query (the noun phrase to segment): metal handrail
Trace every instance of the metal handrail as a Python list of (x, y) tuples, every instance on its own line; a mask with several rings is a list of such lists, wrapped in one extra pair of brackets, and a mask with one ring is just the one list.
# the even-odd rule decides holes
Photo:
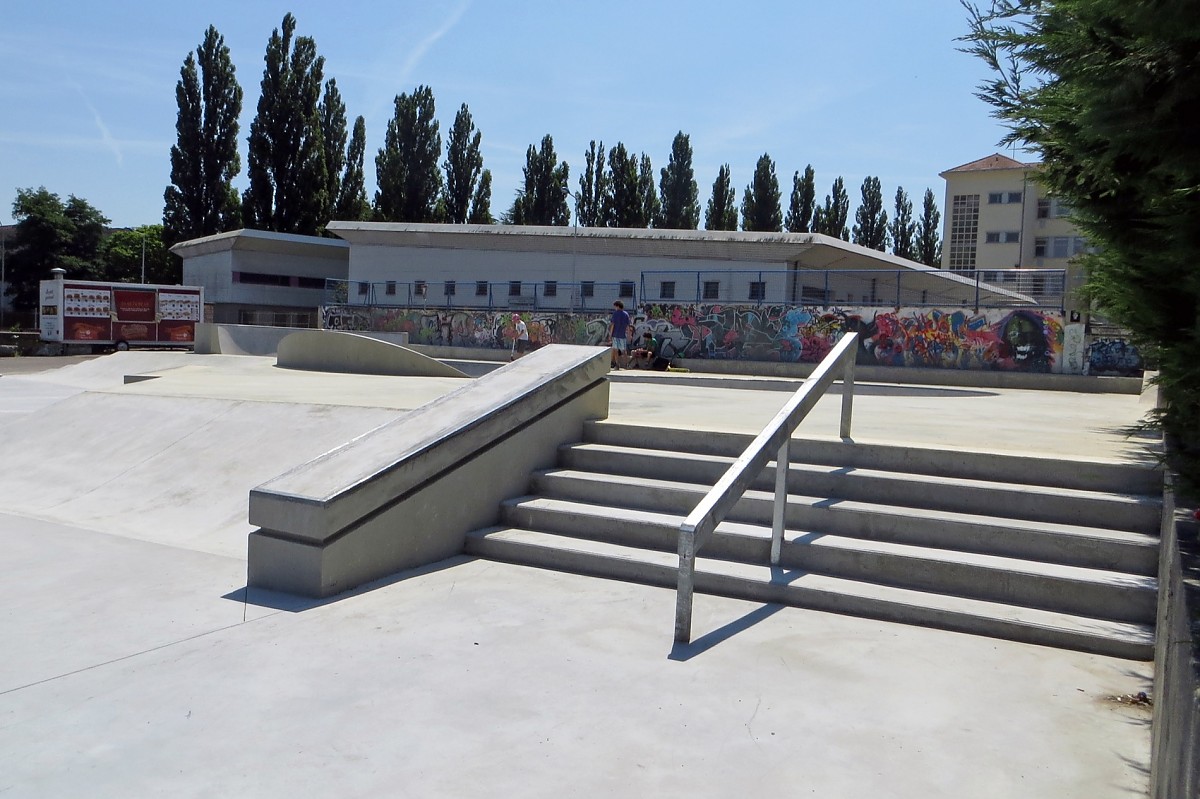
[(679, 643), (690, 643), (696, 555), (720, 523), (775, 454), (776, 475), (770, 562), (778, 566), (782, 544), (786, 505), (786, 485), (789, 463), (789, 443), (794, 430), (821, 398), (841, 372), (843, 384), (840, 437), (850, 437), (854, 383), (854, 366), (857, 349), (857, 334), (851, 333), (843, 337), (763, 430), (727, 470), (680, 526), (678, 545), (679, 558), (675, 639)]

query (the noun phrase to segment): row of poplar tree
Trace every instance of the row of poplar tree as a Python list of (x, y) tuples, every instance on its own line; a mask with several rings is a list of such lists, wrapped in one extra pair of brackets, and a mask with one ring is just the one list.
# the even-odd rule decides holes
[[(242, 227), (307, 235), (321, 234), (329, 219), (492, 224), (490, 171), (482, 167), (481, 136), (465, 103), (459, 108), (446, 142), (444, 162), (433, 93), (427, 85), (395, 98), (394, 112), (375, 160), (378, 191), (369, 203), (364, 183), (365, 120), (359, 115), (350, 127), (335, 78), (324, 79), (324, 63), (311, 36), (295, 36), (296, 20), (289, 12), (268, 41), (260, 97), (248, 140), (248, 188), (241, 195), (231, 183), (241, 170), (238, 140), (243, 94), (224, 37), (210, 25), (200, 46), (186, 57), (177, 86), (177, 143), (171, 150), (171, 185), (165, 190), (164, 227), (167, 244)], [(667, 166), (656, 176), (647, 154), (634, 155), (621, 142), (606, 151), (603, 142), (590, 141), (577, 191), (571, 191), (569, 163), (559, 160), (550, 134), (527, 150), (523, 184), (499, 221), (509, 224), (566, 225), (572, 222), (568, 199), (575, 198), (575, 223), (585, 226), (697, 229), (701, 219), (689, 136), (676, 134)], [(738, 206), (728, 163), (720, 168), (703, 216), (706, 230), (737, 230), (742, 230), (822, 233), (932, 265), (940, 261), (940, 215), (931, 190), (927, 190), (919, 217), (903, 188), (897, 189), (890, 223), (878, 178), (866, 178), (852, 229), (849, 225), (849, 200), (842, 178), (837, 178), (822, 204), (817, 199), (813, 167), (795, 173), (786, 215), (773, 160), (764, 153)]]

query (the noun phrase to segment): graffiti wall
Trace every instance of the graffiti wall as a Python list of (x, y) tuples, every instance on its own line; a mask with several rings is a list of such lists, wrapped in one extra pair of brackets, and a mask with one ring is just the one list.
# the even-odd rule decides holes
[(1142, 376), (1144, 368), (1143, 358), (1135, 345), (1121, 339), (1098, 339), (1092, 341), (1088, 348), (1084, 374), (1112, 376)]
[[(1064, 367), (1064, 326), (1061, 313), (1030, 309), (963, 310), (959, 309), (904, 308), (716, 305), (645, 305), (633, 311), (635, 338), (648, 331), (669, 341), (668, 352), (683, 358), (814, 363), (820, 361), (842, 335), (850, 331), (860, 333), (859, 364), (903, 367), (1051, 372), (1073, 371)], [(408, 333), (412, 343), (464, 347), (509, 348), (513, 337), (512, 311), (407, 309), (330, 306), (322, 309), (324, 327), (331, 329)], [(604, 344), (608, 313), (572, 314), (533, 311), (520, 313), (535, 343)]]

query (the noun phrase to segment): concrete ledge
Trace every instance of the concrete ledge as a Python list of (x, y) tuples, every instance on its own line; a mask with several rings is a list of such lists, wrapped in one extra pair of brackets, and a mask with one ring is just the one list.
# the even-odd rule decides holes
[(560, 444), (581, 440), (584, 420), (608, 416), (608, 349), (595, 347), (553, 346), (541, 349), (250, 491), (249, 521), (261, 528), (249, 536), (249, 585), (315, 597), (330, 596), (383, 576), (460, 553), (467, 532), (497, 519), (501, 501), (526, 490), (530, 471), (553, 465)]
[(464, 372), (400, 345), (353, 333), (328, 330), (307, 330), (286, 335), (278, 344), (277, 363), (280, 367), (313, 371), (361, 374), (437, 377), (468, 377)]

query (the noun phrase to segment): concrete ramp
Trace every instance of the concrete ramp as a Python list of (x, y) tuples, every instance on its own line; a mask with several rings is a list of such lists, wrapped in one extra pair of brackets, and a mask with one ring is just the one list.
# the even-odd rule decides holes
[(58, 402), (3, 429), (3, 456), (0, 460), (0, 505), (4, 511), (175, 547), (245, 560), (247, 535), (253, 528), (247, 523), (247, 496), (252, 488), (376, 428), (405, 412), (392, 409), (137, 395), (121, 393), (85, 392)]
[(326, 330), (307, 330), (291, 333), (279, 342), (277, 353), (279, 367), (314, 371), (379, 375), (437, 377), (469, 377), (464, 372), (406, 347), (359, 334)]
[(276, 354), (280, 342), (287, 336), (308, 329), (301, 328), (201, 323), (196, 325), (196, 336), (194, 350), (197, 354), (212, 354), (268, 356)]

